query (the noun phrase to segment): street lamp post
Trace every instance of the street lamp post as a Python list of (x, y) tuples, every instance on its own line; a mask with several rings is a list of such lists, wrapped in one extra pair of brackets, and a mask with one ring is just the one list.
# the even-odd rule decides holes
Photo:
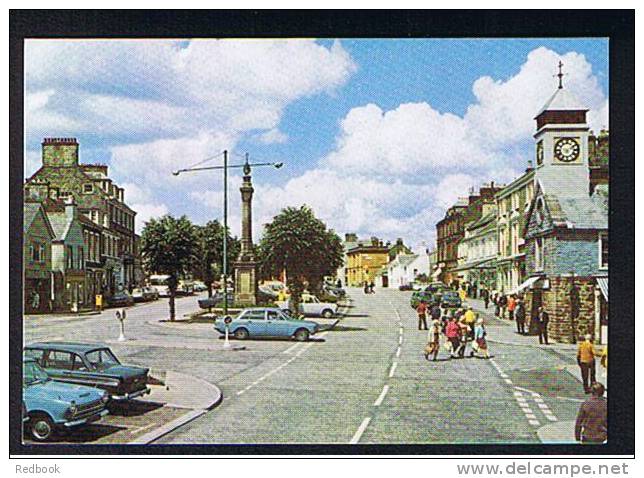
[(211, 170), (223, 170), (223, 187), (224, 191), (223, 206), (224, 237), (223, 238), (223, 256), (222, 273), (224, 308), (223, 313), (224, 317), (228, 315), (228, 266), (227, 253), (228, 247), (227, 243), (228, 223), (228, 201), (227, 196), (228, 184), (228, 169), (239, 168), (246, 168), (264, 166), (272, 166), (279, 170), (284, 164), (280, 162), (271, 162), (249, 163), (247, 155), (245, 164), (238, 164), (228, 165), (228, 150), (223, 150), (223, 166), (215, 166), (195, 167), (177, 170), (172, 172), (173, 175), (177, 176), (185, 172), (191, 172)]

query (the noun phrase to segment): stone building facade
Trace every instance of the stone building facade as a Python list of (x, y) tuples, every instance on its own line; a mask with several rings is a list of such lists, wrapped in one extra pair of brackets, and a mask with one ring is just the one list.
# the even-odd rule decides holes
[(23, 259), (24, 281), (23, 293), (25, 313), (40, 313), (52, 311), (52, 266), (51, 247), (55, 234), (41, 204), (37, 202), (26, 202), (23, 207)]
[(367, 243), (361, 241), (352, 248), (347, 250), (346, 285), (350, 287), (360, 287), (366, 282), (375, 282), (378, 274), (388, 262), (389, 258), (389, 248), (380, 240), (374, 237)]
[(42, 202), (48, 199), (56, 201), (72, 198), (78, 207), (84, 243), (84, 249), (87, 255), (83, 303), (89, 304), (94, 302), (94, 295), (100, 293), (107, 297), (122, 289), (130, 289), (137, 284), (135, 277), (135, 213), (125, 202), (124, 189), (118, 186), (109, 178), (107, 165), (83, 164), (79, 162), (79, 145), (75, 138), (44, 138), (42, 145), (42, 166), (24, 183), (25, 200)]

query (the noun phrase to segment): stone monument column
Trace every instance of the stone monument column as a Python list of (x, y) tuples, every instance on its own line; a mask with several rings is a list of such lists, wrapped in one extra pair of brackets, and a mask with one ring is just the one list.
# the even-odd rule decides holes
[(251, 180), (251, 169), (247, 159), (244, 168), (244, 175), (242, 185), (240, 189), (242, 202), (241, 243), (241, 250), (236, 262), (233, 264), (235, 269), (234, 277), (235, 281), (235, 304), (239, 304), (243, 306), (251, 306), (256, 305), (257, 287), (257, 263), (253, 254), (252, 231), (252, 198), (254, 190)]

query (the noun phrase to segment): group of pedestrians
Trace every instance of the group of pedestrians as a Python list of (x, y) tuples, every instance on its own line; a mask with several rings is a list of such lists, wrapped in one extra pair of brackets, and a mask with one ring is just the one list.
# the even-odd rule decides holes
[(429, 314), (432, 318), (431, 327), (427, 328), (427, 319), (428, 309), (425, 301), (421, 301), (417, 309), (419, 321), (419, 330), (428, 330), (428, 339), (424, 353), (426, 360), (436, 361), (442, 345), (445, 351), (449, 353), (449, 359), (456, 358), (462, 358), (466, 356), (468, 343), (470, 347), (469, 357), (478, 356), (482, 358), (489, 358), (489, 352), (486, 338), (487, 332), (482, 318), (478, 318), (470, 306), (467, 310), (459, 309), (455, 312), (448, 310), (443, 314), (441, 309), (436, 303), (429, 308)]
[(363, 290), (365, 294), (374, 294), (375, 292), (374, 287), (375, 289), (375, 284), (372, 282), (374, 281), (370, 282), (365, 281), (363, 285)]
[[(514, 320), (516, 324), (516, 328), (517, 334), (523, 335), (527, 335), (526, 326), (527, 311), (525, 302), (521, 297), (515, 294), (505, 294), (494, 291), (483, 297), (486, 309), (490, 300), (494, 306), (494, 312), (496, 316), (502, 319)], [(531, 328), (538, 335), (540, 344), (549, 345), (548, 336), (548, 330), (549, 316), (543, 307), (539, 307), (536, 314), (532, 318), (531, 324), (535, 325)]]

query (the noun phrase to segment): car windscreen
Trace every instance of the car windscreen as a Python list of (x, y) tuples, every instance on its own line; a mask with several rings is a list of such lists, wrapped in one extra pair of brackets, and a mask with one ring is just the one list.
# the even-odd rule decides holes
[(109, 349), (98, 349), (87, 353), (86, 352), (85, 356), (90, 365), (93, 370), (103, 370), (110, 367), (115, 365), (119, 365), (120, 363)]
[(31, 361), (23, 362), (23, 383), (26, 385), (31, 385), (39, 383), (43, 383), (49, 380), (49, 377), (45, 371), (35, 362)]

